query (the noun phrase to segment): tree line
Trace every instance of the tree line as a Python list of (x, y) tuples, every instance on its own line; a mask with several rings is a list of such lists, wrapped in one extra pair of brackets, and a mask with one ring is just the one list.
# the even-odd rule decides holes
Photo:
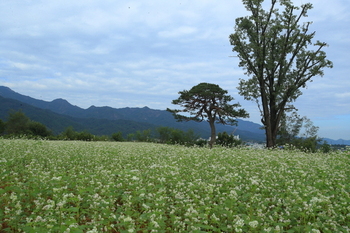
[[(109, 136), (105, 135), (100, 136), (94, 135), (87, 131), (76, 132), (72, 126), (68, 127), (58, 135), (54, 135), (45, 125), (32, 120), (21, 111), (10, 111), (8, 115), (8, 120), (4, 122), (0, 118), (0, 136), (7, 138), (25, 138), (34, 139), (38, 138), (52, 140), (68, 140), (91, 141), (117, 141), (121, 142), (125, 141), (144, 142), (152, 142), (170, 144), (176, 144), (190, 146), (203, 146), (207, 145), (207, 139), (202, 139), (191, 129), (186, 131), (164, 126), (159, 127), (154, 130), (150, 129), (141, 131), (141, 130), (125, 135), (119, 131)], [(242, 142), (231, 143), (232, 139), (225, 133), (223, 138), (219, 133), (220, 144), (229, 146), (242, 144)]]
[[(174, 128), (163, 126), (156, 128), (155, 130), (149, 129), (143, 131), (139, 130), (134, 133), (123, 135), (123, 132), (119, 131), (109, 136), (105, 135), (94, 135), (87, 131), (76, 132), (72, 126), (68, 127), (58, 135), (54, 135), (46, 126), (29, 118), (21, 111), (11, 111), (8, 116), (8, 120), (5, 122), (0, 119), (0, 136), (7, 138), (20, 138), (58, 140), (98, 141), (117, 141), (122, 142), (126, 141), (139, 142), (148, 142), (170, 144), (175, 144), (189, 146), (206, 146), (213, 147), (210, 143), (212, 140), (203, 139), (191, 129), (186, 131)], [(282, 125), (277, 138), (277, 144), (280, 148), (289, 149), (298, 149), (307, 152), (316, 152), (319, 148), (324, 152), (329, 152), (332, 147), (323, 141), (323, 145), (317, 135), (318, 127), (314, 126), (312, 122), (307, 117), (301, 117), (295, 113), (290, 116), (285, 116), (282, 120)], [(233, 135), (226, 132), (219, 132), (215, 138), (216, 145), (227, 147), (235, 147), (244, 145), (244, 142)], [(298, 136), (303, 128), (304, 134)]]

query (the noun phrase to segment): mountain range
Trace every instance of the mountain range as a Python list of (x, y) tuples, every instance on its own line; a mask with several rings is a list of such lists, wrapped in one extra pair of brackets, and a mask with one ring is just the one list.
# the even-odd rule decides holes
[[(180, 129), (185, 131), (191, 129), (202, 138), (208, 138), (210, 134), (210, 129), (207, 122), (177, 122), (169, 111), (151, 109), (147, 107), (139, 108), (124, 108), (100, 107), (92, 106), (86, 109), (75, 106), (63, 99), (56, 99), (50, 102), (37, 99), (17, 93), (5, 86), (0, 86), (0, 119), (6, 121), (9, 111), (16, 111), (20, 110), (26, 114), (29, 118), (45, 125), (55, 134), (59, 134), (67, 127), (72, 126), (75, 131), (87, 131), (97, 135), (110, 135), (119, 131), (123, 132), (124, 137), (130, 133), (134, 133), (139, 130), (154, 129), (161, 126), (170, 127)], [(241, 140), (248, 141), (263, 142), (265, 139), (265, 135), (261, 125), (248, 121), (238, 119), (238, 126), (220, 125), (216, 125), (218, 133), (225, 131), (240, 136)]]
[[(72, 126), (75, 131), (87, 131), (96, 135), (110, 135), (119, 131), (123, 132), (124, 138), (127, 134), (148, 129), (154, 130), (158, 127), (163, 126), (175, 128), (185, 131), (191, 129), (201, 137), (207, 139), (210, 135), (210, 129), (207, 122), (177, 122), (169, 111), (151, 109), (147, 107), (139, 108), (114, 108), (106, 106), (102, 107), (90, 106), (87, 110), (71, 104), (66, 100), (59, 98), (50, 102), (37, 99), (17, 93), (9, 88), (4, 86), (0, 86), (0, 119), (6, 121), (9, 112), (21, 110), (31, 119), (47, 126), (54, 134), (58, 134), (64, 131), (67, 127)], [(240, 136), (242, 140), (246, 141), (261, 142), (265, 141), (265, 134), (262, 125), (245, 120), (237, 119), (237, 126), (233, 126), (217, 124), (217, 132), (224, 132), (233, 133)], [(345, 140), (341, 139), (335, 140), (327, 138), (323, 138), (328, 144), (337, 144), (350, 145), (350, 140)]]

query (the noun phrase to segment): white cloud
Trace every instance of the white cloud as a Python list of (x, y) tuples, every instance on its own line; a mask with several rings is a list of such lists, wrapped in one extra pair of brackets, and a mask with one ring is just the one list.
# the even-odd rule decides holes
[[(86, 108), (90, 105), (120, 107), (148, 106), (152, 108), (165, 109), (176, 96), (178, 91), (190, 88), (200, 82), (216, 83), (225, 89), (251, 113), (251, 119), (260, 123), (259, 113), (254, 103), (246, 101), (237, 94), (236, 87), (240, 78), (246, 78), (242, 69), (238, 67), (238, 59), (227, 56), (233, 55), (228, 37), (233, 31), (235, 18), (247, 15), (241, 1), (187, 0), (164, 1), (156, 0), (141, 1), (111, 0), (99, 1), (95, 0), (57, 1), (0, 1), (0, 8), (0, 77), (0, 85), (5, 85), (23, 94), (46, 100), (65, 98), (73, 104)], [(324, 78), (315, 78), (295, 104), (300, 109), (301, 114), (315, 118), (326, 116), (350, 114), (348, 76), (350, 69), (347, 63), (350, 46), (348, 21), (350, 3), (343, 0), (328, 1), (324, 0), (311, 0), (315, 7), (310, 11), (309, 19), (313, 21), (312, 30), (316, 31), (316, 39), (330, 43), (327, 54), (334, 63), (334, 69), (326, 70)], [(296, 4), (304, 3), (294, 0)]]
[(350, 92), (344, 92), (340, 93), (336, 93), (335, 96), (338, 98), (347, 98), (345, 99), (350, 100)]
[(174, 30), (168, 30), (159, 32), (158, 35), (161, 37), (168, 38), (175, 37), (179, 37), (188, 36), (195, 33), (197, 30), (196, 28), (187, 26), (181, 26), (181, 27), (173, 29)]

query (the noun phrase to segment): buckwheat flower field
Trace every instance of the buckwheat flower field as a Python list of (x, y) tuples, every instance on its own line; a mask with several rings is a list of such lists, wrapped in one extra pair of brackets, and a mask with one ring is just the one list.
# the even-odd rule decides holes
[(309, 154), (297, 151), (253, 149), (197, 148), (146, 143), (12, 140), (0, 139), (0, 232), (154, 232), (350, 232), (350, 156), (348, 152), (319, 153)]

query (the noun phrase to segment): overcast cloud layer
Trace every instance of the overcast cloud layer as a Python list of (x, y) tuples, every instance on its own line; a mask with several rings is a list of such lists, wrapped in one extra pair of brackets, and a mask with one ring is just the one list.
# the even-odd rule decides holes
[[(173, 108), (171, 101), (178, 97), (178, 91), (188, 89), (201, 82), (206, 82), (218, 84), (229, 92), (250, 114), (253, 122), (260, 123), (260, 114), (255, 103), (246, 101), (239, 95), (237, 89), (239, 78), (246, 78), (242, 69), (238, 67), (238, 59), (234, 57), (228, 37), (233, 31), (235, 18), (248, 15), (240, 1), (224, 0), (219, 1), (209, 0), (168, 1), (156, 0), (139, 1), (113, 0), (59, 0), (0, 1), (0, 85), (7, 86), (19, 93), (48, 101), (61, 97), (80, 107), (87, 108), (91, 105), (100, 106), (109, 106), (117, 108), (147, 106), (154, 109)], [(324, 77), (315, 77), (295, 104), (301, 116), (307, 116), (320, 128), (319, 136), (324, 137), (350, 139), (350, 69), (349, 62), (350, 40), (350, 2), (346, 0), (294, 0), (296, 6), (310, 1), (315, 6), (309, 13), (308, 21), (314, 21), (310, 29), (316, 32), (315, 40), (325, 41), (330, 45), (326, 50), (329, 60), (333, 61), (335, 68), (326, 70)]]

